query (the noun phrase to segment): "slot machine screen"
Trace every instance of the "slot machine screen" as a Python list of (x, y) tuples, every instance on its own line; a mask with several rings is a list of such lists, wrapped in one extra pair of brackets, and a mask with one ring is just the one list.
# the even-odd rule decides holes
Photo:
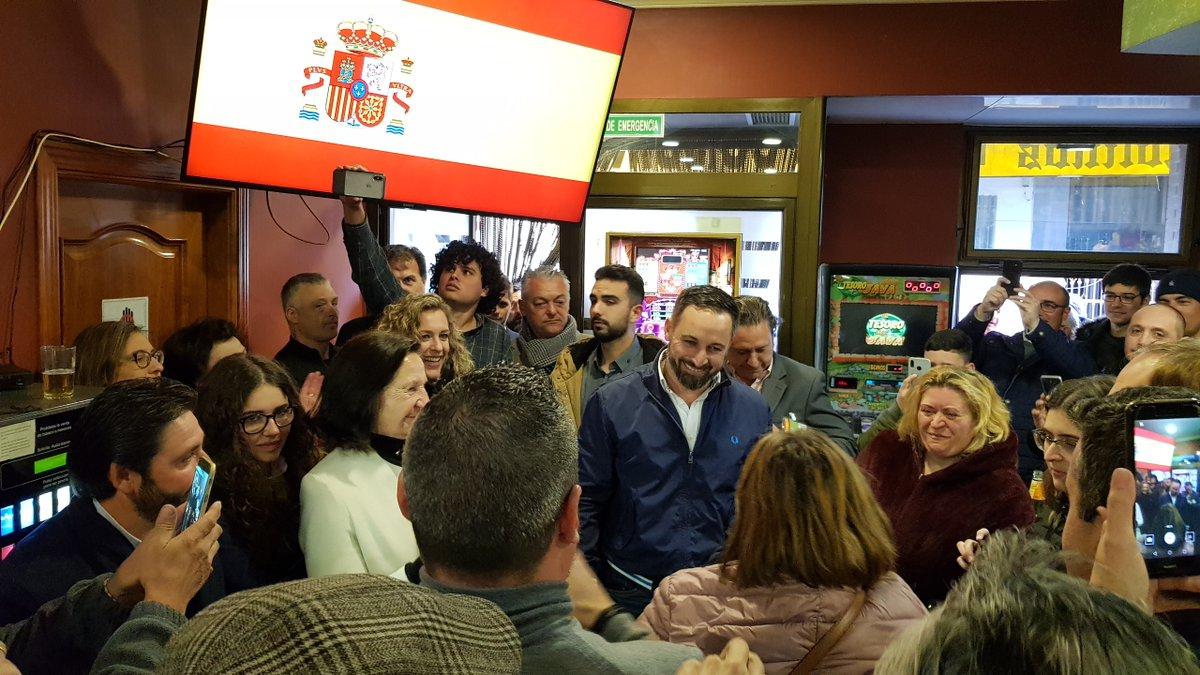
[(938, 307), (930, 305), (894, 305), (844, 302), (841, 307), (841, 321), (839, 329), (838, 353), (842, 355), (860, 355), (905, 357), (922, 355), (925, 342), (937, 330), (938, 316)]

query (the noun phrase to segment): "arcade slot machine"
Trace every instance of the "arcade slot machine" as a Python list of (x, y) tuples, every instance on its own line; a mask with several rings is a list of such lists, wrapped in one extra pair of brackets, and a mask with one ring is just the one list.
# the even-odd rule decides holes
[(868, 429), (874, 420), (892, 404), (908, 371), (908, 358), (923, 356), (925, 342), (935, 332), (954, 325), (953, 306), (956, 268), (931, 267), (821, 266), (818, 286), (817, 345), (816, 364), (825, 370), (829, 394), (833, 404), (850, 422), (851, 430), (857, 435)]
[(66, 507), (72, 497), (67, 470), (67, 452), (76, 422), (92, 398), (100, 393), (100, 388), (75, 386), (73, 398), (49, 400), (43, 398), (40, 384), (22, 390), (0, 392), (0, 560), (7, 556), (15, 544), (52, 516)]
[(736, 296), (739, 267), (738, 253), (741, 249), (741, 238), (739, 234), (717, 235), (692, 234), (684, 235), (659, 234), (643, 235), (610, 233), (608, 237), (606, 264), (621, 264), (634, 268), (643, 279), (645, 288), (644, 312), (635, 329), (636, 333), (665, 339), (664, 329), (666, 320), (671, 316), (678, 296), (687, 288), (700, 285), (712, 284)]

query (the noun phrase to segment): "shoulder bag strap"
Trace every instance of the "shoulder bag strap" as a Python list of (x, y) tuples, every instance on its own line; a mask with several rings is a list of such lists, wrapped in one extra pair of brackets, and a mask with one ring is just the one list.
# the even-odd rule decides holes
[(806, 675), (812, 672), (843, 637), (859, 614), (866, 601), (867, 595), (865, 590), (859, 589), (848, 608), (835, 625), (820, 638), (806, 655), (791, 671), (789, 675)]

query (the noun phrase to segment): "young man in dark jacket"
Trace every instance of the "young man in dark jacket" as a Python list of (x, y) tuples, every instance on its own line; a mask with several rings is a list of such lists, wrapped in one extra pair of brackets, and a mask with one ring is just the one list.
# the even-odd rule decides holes
[(1103, 276), (1102, 283), (1105, 317), (1084, 324), (1075, 332), (1075, 339), (1092, 357), (1098, 374), (1117, 375), (1126, 363), (1124, 339), (1133, 315), (1150, 301), (1151, 278), (1148, 271), (1136, 264), (1122, 264), (1116, 266)]
[[(1019, 443), (1019, 472), (1026, 483), (1030, 483), (1034, 470), (1044, 470), (1044, 458), (1031, 439), (1034, 426), (1032, 411), (1042, 392), (1041, 375), (1057, 375), (1066, 380), (1095, 374), (1095, 366), (1090, 355), (1061, 331), (1070, 309), (1068, 294), (1062, 286), (1053, 282), (1037, 283), (1028, 290), (1017, 288), (1017, 295), (1009, 296), (1001, 279), (956, 327), (970, 336), (973, 343), (973, 357), (977, 370), (992, 380), (1011, 413), (1011, 422)], [(1007, 300), (1020, 308), (1024, 331), (1010, 336), (986, 332), (987, 326), (1000, 306)]]
[(738, 310), (730, 295), (712, 286), (696, 286), (683, 291), (665, 328), (669, 343), (656, 360), (599, 390), (585, 405), (580, 434), (580, 546), (615, 601), (632, 614), (641, 614), (661, 578), (681, 569), (709, 564), (721, 549), (734, 513), (733, 496), (745, 456), (770, 426), (770, 411), (763, 397), (748, 386), (722, 374)]

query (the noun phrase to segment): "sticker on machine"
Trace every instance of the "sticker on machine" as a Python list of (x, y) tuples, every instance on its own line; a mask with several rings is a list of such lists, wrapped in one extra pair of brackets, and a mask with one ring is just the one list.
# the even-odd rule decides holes
[(30, 420), (0, 428), (0, 463), (34, 454), (36, 445), (36, 420)]

